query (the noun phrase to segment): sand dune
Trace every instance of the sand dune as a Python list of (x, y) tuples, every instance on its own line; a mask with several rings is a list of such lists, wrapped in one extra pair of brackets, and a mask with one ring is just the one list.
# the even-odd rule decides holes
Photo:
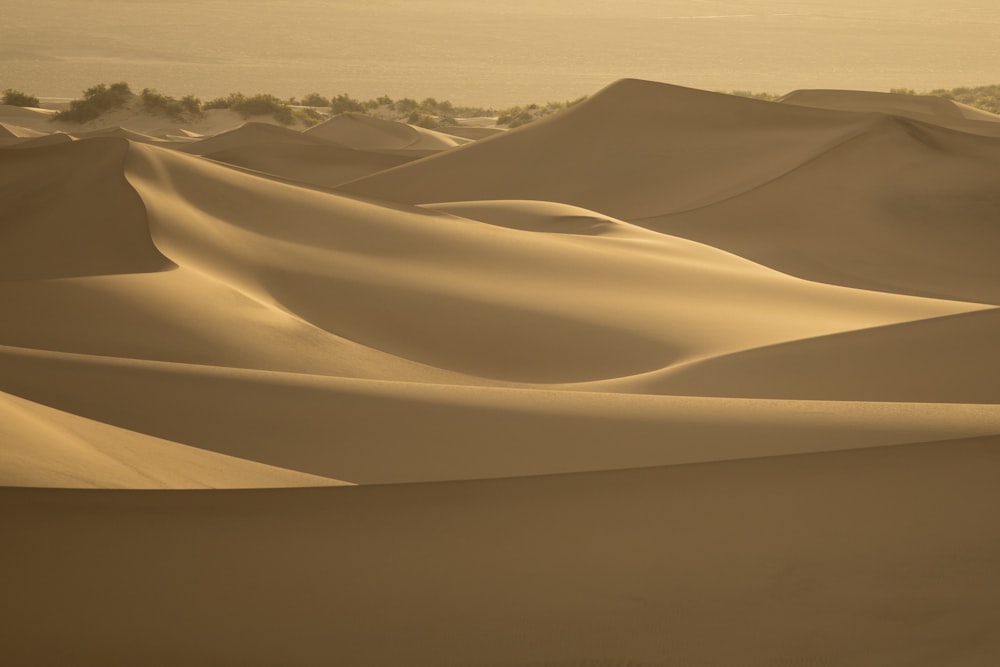
[(0, 486), (35, 487), (149, 488), (172, 489), (199, 488), (249, 488), (341, 485), (338, 481), (268, 466), (162, 440), (53, 409), (0, 392), (0, 441), (5, 445), (0, 451)]
[(1000, 339), (1000, 310), (989, 310), (794, 341), (683, 364), (662, 371), (591, 386), (609, 390), (723, 396), (869, 401), (913, 401), (1000, 404), (1000, 360), (995, 356), (996, 341)]
[[(136, 360), (1, 347), (0, 356), (4, 391), (66, 411), (168, 440), (276, 466), (362, 483), (374, 483), (518, 476), (692, 462), (897, 444), (925, 439), (979, 436), (1000, 432), (1000, 408), (995, 405), (858, 403), (671, 397), (377, 381)], [(103, 388), (99, 395), (85, 390), (93, 385)]]
[(13, 151), (0, 151), (0, 177), (4, 186), (0, 192), (0, 280), (44, 279), (88, 275), (153, 271), (166, 268), (171, 264), (152, 244), (144, 205), (126, 181), (121, 167), (128, 145), (126, 141), (92, 140)]
[(69, 134), (59, 132), (54, 133), (42, 134), (36, 137), (11, 137), (0, 139), (0, 148), (31, 148), (66, 143), (77, 139)]
[(284, 178), (304, 184), (325, 187), (334, 187), (363, 176), (394, 167), (420, 157), (348, 148), (306, 133), (263, 123), (249, 122), (235, 129), (180, 146), (180, 150), (229, 164)]
[[(499, 380), (547, 383), (577, 381), (650, 370), (688, 357), (719, 353), (807, 336), (971, 310), (981, 307), (846, 290), (795, 280), (715, 249), (619, 223), (620, 235), (542, 235), (406, 207), (391, 208), (242, 174), (167, 151), (133, 144), (127, 160), (128, 178), (146, 205), (156, 246), (176, 263), (195, 268), (332, 333), (420, 363)], [(763, 306), (782, 314), (763, 322), (756, 315)], [(594, 355), (595, 348), (614, 353)]]
[(405, 202), (511, 199), (539, 199), (575, 204), (657, 230), (705, 242), (803, 278), (854, 287), (1000, 304), (998, 265), (989, 249), (995, 247), (996, 180), (1000, 174), (1000, 144), (998, 140), (882, 113), (860, 113), (764, 102), (646, 82), (624, 80), (560, 115), (435, 157), (364, 178), (342, 187), (347, 192)]
[(0, 139), (5, 140), (11, 139), (30, 138), (44, 136), (45, 133), (9, 123), (0, 123)]
[(802, 106), (863, 112), (874, 112), (907, 117), (966, 132), (996, 137), (1000, 135), (1000, 116), (942, 97), (845, 90), (796, 90), (777, 100), (782, 103)]
[(74, 492), (0, 489), (0, 511), (10, 542), (0, 557), (7, 572), (40, 573), (10, 580), (1, 614), (7, 657), (15, 664), (130, 665), (134, 664), (455, 665), (806, 665), (989, 665), (1000, 651), (997, 637), (1000, 545), (994, 528), (1000, 441), (988, 439), (579, 475), (457, 483), (350, 487), (339, 489), (208, 492)]
[(106, 128), (74, 132), (72, 135), (79, 139), (102, 137), (114, 137), (126, 139), (136, 142), (158, 144), (162, 143), (164, 140), (152, 135), (134, 131), (126, 128), (116, 126)]
[(378, 198), (413, 203), (500, 199), (550, 200), (577, 205), (624, 219), (640, 218), (703, 205), (761, 185), (865, 131), (875, 120), (863, 115), (770, 103), (643, 81), (619, 81), (562, 113), (424, 161), (369, 177), (345, 186), (345, 191)]
[[(770, 185), (697, 210), (642, 220), (641, 224), (720, 247), (788, 273), (813, 280), (891, 292), (1000, 304), (1000, 268), (991, 251), (1000, 241), (1000, 231), (994, 223), (1000, 196), (995, 184), (1000, 176), (1000, 144), (995, 140), (890, 117), (882, 122), (885, 131), (867, 136), (802, 167)], [(775, 239), (769, 250), (766, 239)]]
[(226, 110), (184, 128), (125, 111), (69, 133), (41, 112), (0, 108), (0, 519), (9, 543), (0, 553), (5, 605), (0, 605), (0, 661), (5, 665), (386, 665), (483, 666), (752, 665), (988, 666), (996, 663), (1000, 543), (993, 529), (1000, 447), (1000, 302), (996, 215), (1000, 207), (1000, 123), (946, 101), (845, 91), (797, 91), (778, 104), (628, 79), (553, 117), (505, 133), (458, 127), (461, 137), (361, 116), (341, 115), (306, 131), (249, 122)]
[(5, 123), (12, 123), (16, 125), (20, 125), (29, 126), (39, 122), (48, 122), (56, 112), (52, 110), (21, 106), (0, 104), (0, 122)]
[(317, 137), (351, 148), (363, 150), (446, 150), (468, 142), (469, 140), (439, 132), (395, 121), (385, 120), (357, 114), (346, 113), (335, 116), (304, 131), (306, 135)]

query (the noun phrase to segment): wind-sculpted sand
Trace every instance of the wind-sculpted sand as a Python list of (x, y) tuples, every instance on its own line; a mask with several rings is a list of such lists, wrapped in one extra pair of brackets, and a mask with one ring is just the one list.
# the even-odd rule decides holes
[(992, 527), (1000, 500), (1000, 409), (998, 221), (1000, 198), (1000, 122), (952, 104), (842, 91), (800, 91), (775, 104), (626, 79), (558, 115), (514, 130), (447, 134), (385, 120), (339, 115), (305, 132), (261, 124), (155, 128), (153, 119), (73, 132), (0, 107), (0, 520), (4, 534), (0, 661), (12, 665), (752, 665), (993, 665), (1000, 657), (1000, 537)]

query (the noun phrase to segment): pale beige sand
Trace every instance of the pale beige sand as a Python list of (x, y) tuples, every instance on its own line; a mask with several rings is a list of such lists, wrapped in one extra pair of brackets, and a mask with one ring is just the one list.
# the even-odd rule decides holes
[(1000, 539), (993, 528), (1000, 457), (998, 232), (1000, 148), (992, 120), (959, 107), (867, 94), (812, 90), (778, 105), (648, 82), (623, 80), (557, 117), (474, 141), (384, 121), (342, 115), (305, 133), (210, 113), (199, 126), (166, 127), (164, 119), (124, 113), (67, 134), (36, 112), (0, 110), (0, 438), (0, 591), (0, 663), (15, 665), (483, 665), (784, 667), (822, 665), (992, 667), (1000, 657)]

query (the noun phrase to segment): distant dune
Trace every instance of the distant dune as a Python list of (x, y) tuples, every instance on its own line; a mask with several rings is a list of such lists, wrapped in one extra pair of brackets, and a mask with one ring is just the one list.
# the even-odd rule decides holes
[(1000, 468), (1000, 263), (1000, 122), (945, 99), (851, 91), (796, 91), (776, 103), (625, 79), (561, 113), (511, 131), (460, 123), (453, 134), (344, 113), (304, 131), (224, 111), (182, 124), (126, 110), (87, 127), (52, 123), (47, 113), (0, 106), (0, 503), (8, 547), (0, 551), (5, 604), (0, 607), (0, 662), (6, 665), (709, 666), (754, 665), (985, 666), (1000, 661), (1000, 539), (993, 527)]

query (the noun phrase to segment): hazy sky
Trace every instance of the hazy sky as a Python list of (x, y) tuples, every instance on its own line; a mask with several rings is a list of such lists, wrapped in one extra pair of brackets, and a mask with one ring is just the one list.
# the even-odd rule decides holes
[(459, 102), (496, 105), (578, 97), (619, 78), (633, 76), (711, 89), (744, 88), (782, 92), (801, 87), (849, 87), (882, 90), (898, 86), (919, 88), (1000, 83), (1000, 3), (996, 0), (835, 0), (505, 0), (497, 3), (460, 0), (78, 0), (0, 0), (0, 88), (15, 87), (44, 96), (74, 96), (92, 83), (127, 80), (135, 87), (153, 87), (170, 94), (220, 95), (236, 90), (298, 96), (310, 92), (450, 98)]

